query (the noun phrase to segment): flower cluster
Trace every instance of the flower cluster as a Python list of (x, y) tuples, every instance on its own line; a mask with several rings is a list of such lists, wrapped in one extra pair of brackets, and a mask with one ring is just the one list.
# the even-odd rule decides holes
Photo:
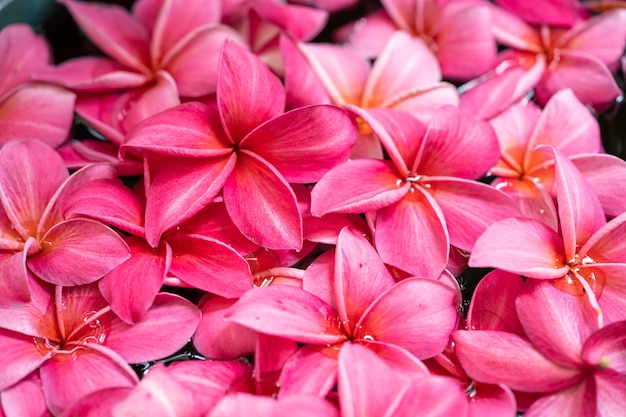
[(47, 40), (25, 24), (13, 23), (0, 31), (0, 319), (0, 417), (130, 416), (213, 417), (248, 415), (352, 416), (600, 416), (624, 414), (626, 399), (626, 161), (604, 151), (599, 120), (619, 111), (626, 63), (626, 4), (620, 1), (412, 0), (290, 0), (135, 0), (126, 7), (97, 1), (58, 0), (101, 55), (81, 55), (53, 65)]

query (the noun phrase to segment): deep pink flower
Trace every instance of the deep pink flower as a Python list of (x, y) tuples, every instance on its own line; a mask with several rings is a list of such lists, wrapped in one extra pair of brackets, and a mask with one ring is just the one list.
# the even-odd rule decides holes
[(161, 294), (141, 321), (132, 326), (124, 323), (110, 311), (110, 307), (100, 294), (95, 284), (71, 287), (51, 286), (47, 284), (31, 281), (32, 301), (17, 308), (0, 308), (0, 344), (4, 347), (0, 363), (3, 372), (0, 376), (0, 390), (6, 389), (38, 369), (41, 380), (41, 388), (47, 404), (54, 415), (78, 399), (94, 391), (111, 387), (129, 387), (137, 384), (137, 376), (128, 364), (159, 359), (175, 352), (185, 345), (197, 326), (200, 316), (198, 309), (186, 300), (171, 294)]
[(352, 213), (367, 213), (372, 226), (375, 245), (383, 261), (412, 275), (431, 277), (440, 275), (447, 263), (450, 244), (466, 251), (471, 250), (477, 237), (494, 221), (516, 214), (515, 204), (508, 196), (484, 184), (473, 181), (486, 173), (500, 155), (497, 139), (489, 125), (467, 117), (451, 106), (444, 106), (437, 111), (427, 128), (407, 113), (388, 109), (352, 110), (370, 124), (392, 160), (357, 159), (339, 165), (323, 177), (313, 189), (311, 212), (315, 215), (337, 212)]
[(613, 217), (622, 213), (626, 207), (625, 191), (621, 184), (626, 178), (626, 163), (620, 158), (603, 153), (598, 123), (588, 109), (579, 102), (570, 89), (558, 91), (550, 100), (542, 111), (531, 102), (516, 105), (491, 120), (502, 150), (500, 161), (489, 172), (498, 178), (491, 184), (510, 195), (518, 204), (522, 213), (526, 216), (536, 218), (556, 229), (557, 216), (551, 198), (556, 195), (553, 162), (549, 154), (534, 149), (539, 145), (550, 145), (571, 159), (598, 195), (607, 216)]
[(297, 109), (284, 114), (284, 90), (280, 82), (258, 58), (232, 43), (226, 41), (220, 62), (217, 95), (217, 108), (199, 103), (187, 103), (149, 118), (130, 134), (122, 150), (139, 149), (145, 152), (151, 167), (146, 216), (146, 239), (154, 248), (163, 232), (197, 213), (222, 191), (228, 213), (241, 232), (257, 244), (274, 249), (300, 249), (302, 245), (302, 222), (294, 193), (287, 182), (302, 183), (315, 182), (334, 165), (347, 160), (349, 151), (355, 140), (356, 129), (345, 111), (337, 107), (322, 105)]
[(524, 276), (531, 279), (546, 280), (563, 292), (573, 297), (584, 297), (596, 310), (598, 321), (608, 323), (625, 319), (625, 297), (623, 279), (626, 268), (626, 212), (607, 223), (600, 203), (593, 190), (570, 160), (552, 148), (543, 147), (552, 152), (556, 161), (555, 166), (559, 223), (551, 226), (534, 219), (524, 218), (512, 218), (499, 221), (490, 226), (478, 239), (470, 257), (469, 265), (473, 267), (493, 267)]
[(479, 76), (492, 68), (496, 57), (496, 44), (492, 29), (493, 24), (489, 6), (485, 2), (472, 0), (381, 0), (384, 10), (374, 12), (350, 26), (343, 28), (338, 34), (339, 40), (348, 42), (354, 48), (368, 57), (376, 56), (396, 30), (402, 30), (423, 41), (438, 58), (444, 78), (462, 80), (469, 80)]
[[(35, 34), (30, 26), (22, 24), (12, 24), (5, 27), (0, 33), (0, 89), (0, 147), (11, 140), (28, 139), (38, 139), (55, 148), (67, 139), (73, 120), (73, 116), (75, 95), (63, 88), (31, 82), (31, 74), (35, 71), (47, 68), (51, 60), (49, 47), (43, 37)], [(37, 114), (37, 121), (33, 122), (33, 114)]]
[(60, 206), (68, 195), (79, 186), (94, 179), (116, 176), (109, 167), (93, 165), (70, 176), (61, 159), (55, 151), (40, 141), (11, 141), (0, 150), (0, 229), (3, 233), (0, 237), (0, 305), (29, 301), (28, 277), (33, 276), (56, 285), (80, 285), (98, 280), (130, 256), (128, 247), (117, 233), (99, 222), (86, 219), (64, 219), (61, 215)]

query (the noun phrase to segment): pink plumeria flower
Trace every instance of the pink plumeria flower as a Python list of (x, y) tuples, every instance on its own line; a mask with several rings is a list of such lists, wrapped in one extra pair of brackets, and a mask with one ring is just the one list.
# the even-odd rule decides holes
[[(458, 105), (458, 93), (453, 85), (441, 82), (441, 72), (436, 57), (423, 43), (404, 32), (398, 30), (389, 40), (377, 58), (373, 66), (365, 59), (352, 50), (338, 45), (315, 43), (301, 43), (297, 45), (286, 38), (282, 40), (281, 50), (286, 67), (285, 83), (287, 92), (288, 106), (295, 107), (311, 104), (330, 103), (342, 106), (349, 104), (363, 108), (392, 108), (409, 112), (425, 124), (429, 122), (435, 110), (444, 105)], [(378, 141), (369, 126), (362, 121), (359, 125), (359, 138), (352, 152), (352, 158), (361, 157), (370, 157), (382, 159), (383, 152)]]
[(402, 30), (423, 41), (438, 58), (444, 78), (459, 80), (469, 80), (479, 76), (491, 69), (496, 59), (496, 44), (492, 29), (492, 19), (489, 7), (485, 2), (472, 0), (382, 0), (383, 10), (375, 12), (350, 26), (341, 29), (337, 37), (368, 57), (377, 56), (385, 44), (396, 30)]
[(333, 166), (346, 160), (356, 137), (356, 129), (346, 112), (338, 107), (322, 105), (297, 109), (283, 114), (285, 93), (280, 82), (259, 59), (228, 40), (224, 46), (220, 61), (216, 108), (200, 103), (187, 103), (149, 118), (130, 134), (122, 150), (137, 149), (144, 151), (148, 160), (159, 161), (155, 173), (150, 173), (146, 214), (146, 239), (154, 247), (163, 232), (197, 213), (221, 192), (229, 214), (242, 233), (255, 243), (273, 249), (300, 249), (302, 245), (302, 221), (294, 193), (288, 183), (310, 183), (316, 181)]
[(584, 298), (565, 293), (549, 282), (541, 280), (527, 280), (518, 294), (515, 305), (525, 335), (498, 330), (476, 330), (458, 331), (453, 334), (457, 355), (467, 373), (478, 381), (495, 384), (505, 384), (517, 391), (542, 394), (523, 415), (530, 417), (561, 414), (586, 416), (619, 415), (626, 405), (623, 394), (626, 384), (626, 371), (623, 367), (626, 342), (626, 321), (619, 321), (604, 327), (599, 327), (595, 313)]
[(626, 43), (626, 10), (617, 10), (601, 14), (585, 20), (578, 19), (570, 29), (543, 24), (539, 26), (529, 24), (516, 15), (497, 6), (493, 6), (495, 34), (499, 42), (511, 48), (500, 55), (499, 63), (486, 79), (463, 94), (460, 106), (481, 119), (490, 119), (523, 97), (534, 88), (534, 94), (540, 104), (545, 104), (557, 91), (569, 87), (581, 102), (592, 106), (599, 110), (606, 109), (623, 95), (611, 72), (616, 71)]
[[(623, 277), (626, 272), (626, 251), (624, 247), (626, 228), (626, 212), (607, 223), (597, 195), (570, 160), (553, 148), (545, 146), (541, 149), (551, 151), (556, 161), (555, 166), (559, 223), (553, 227), (534, 219), (524, 218), (512, 218), (499, 221), (490, 226), (476, 242), (468, 265), (474, 267), (493, 267), (524, 276), (530, 279), (546, 280), (563, 292), (574, 297), (584, 297), (596, 310), (598, 323), (609, 323), (626, 318), (624, 311), (626, 296), (624, 292)], [(511, 241), (510, 236), (517, 237)]]
[[(53, 147), (60, 145), (68, 138), (73, 119), (75, 95), (69, 91), (59, 87), (29, 82), (33, 71), (47, 68), (51, 60), (49, 47), (43, 37), (35, 34), (30, 26), (22, 24), (12, 24), (5, 27), (0, 33), (0, 89), (0, 147), (11, 140), (28, 139), (38, 139)], [(33, 111), (37, 112), (37, 122), (33, 123)]]
[(96, 281), (130, 257), (128, 246), (116, 232), (97, 221), (86, 219), (63, 219), (59, 207), (70, 193), (84, 183), (98, 178), (115, 177), (115, 173), (105, 166), (91, 166), (70, 176), (58, 154), (47, 145), (39, 141), (12, 141), (0, 149), (0, 293), (1, 305), (23, 302), (30, 300), (28, 277), (33, 276), (56, 285), (79, 285)]
[(502, 150), (502, 156), (490, 173), (498, 178), (491, 184), (514, 198), (525, 216), (537, 218), (556, 229), (557, 216), (551, 199), (555, 195), (553, 161), (549, 154), (534, 149), (539, 145), (550, 145), (571, 159), (598, 195), (607, 216), (614, 217), (622, 213), (626, 205), (625, 189), (619, 184), (626, 179), (626, 163), (620, 158), (603, 153), (599, 127), (596, 120), (586, 107), (579, 102), (570, 89), (558, 91), (548, 102), (543, 111), (530, 102), (516, 105), (491, 120)]
[[(361, 343), (378, 352), (390, 362), (396, 362), (399, 369), (408, 368), (412, 372), (426, 369), (413, 356), (422, 359), (430, 357), (442, 351), (448, 341), (450, 331), (455, 328), (458, 318), (455, 305), (459, 302), (459, 290), (430, 278), (407, 278), (397, 284), (372, 247), (364, 238), (344, 228), (339, 237), (333, 265), (332, 253), (308, 268), (303, 281), (304, 289), (284, 285), (264, 287), (247, 291), (226, 315), (227, 319), (262, 333), (281, 337), (307, 344), (284, 367), (280, 377), (281, 395), (285, 395), (291, 391), (317, 393), (323, 396), (333, 387), (337, 369), (336, 354), (346, 342)], [(406, 305), (420, 305), (419, 311), (411, 311)]]
[(170, 294), (161, 294), (141, 321), (132, 326), (124, 323), (114, 315), (95, 284), (70, 287), (53, 286), (32, 281), (32, 301), (18, 308), (0, 308), (0, 342), (5, 353), (0, 360), (3, 372), (0, 378), (0, 390), (4, 390), (38, 369), (41, 380), (41, 387), (48, 406), (55, 415), (78, 399), (96, 390), (113, 387), (130, 387), (138, 383), (136, 374), (128, 364), (159, 359), (175, 352), (184, 346), (195, 329), (200, 318), (199, 311), (194, 305), (180, 297)]
[(289, 415), (295, 415), (303, 417), (339, 417), (339, 413), (335, 405), (325, 399), (318, 396), (310, 395), (295, 395), (277, 399), (266, 396), (261, 396), (245, 393), (234, 393), (225, 396), (206, 417), (238, 417), (251, 414), (261, 417), (275, 417)]
[(367, 213), (372, 226), (374, 243), (383, 261), (412, 275), (431, 277), (440, 275), (447, 264), (450, 244), (470, 252), (476, 239), (493, 221), (515, 215), (517, 210), (513, 201), (506, 195), (484, 184), (473, 181), (484, 175), (500, 155), (497, 139), (489, 125), (464, 116), (455, 107), (445, 106), (437, 111), (427, 128), (406, 112), (388, 109), (352, 110), (370, 124), (392, 160), (356, 159), (342, 164), (333, 169), (320, 180), (313, 189), (311, 211), (314, 216), (333, 212), (356, 213)]

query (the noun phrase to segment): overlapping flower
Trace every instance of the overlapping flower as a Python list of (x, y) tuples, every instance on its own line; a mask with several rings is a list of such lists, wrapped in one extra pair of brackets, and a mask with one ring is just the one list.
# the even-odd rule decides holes
[[(122, 6), (83, 0), (59, 0), (102, 56), (78, 56), (52, 66), (45, 39), (23, 24), (8, 25), (0, 35), (0, 214), (0, 416), (321, 416), (477, 416), (619, 416), (626, 407), (626, 161), (603, 150), (618, 150), (598, 124), (621, 110), (626, 38), (626, 6), (622, 2), (473, 0), (293, 1), (138, 0)], [(336, 20), (338, 10), (355, 21)]]

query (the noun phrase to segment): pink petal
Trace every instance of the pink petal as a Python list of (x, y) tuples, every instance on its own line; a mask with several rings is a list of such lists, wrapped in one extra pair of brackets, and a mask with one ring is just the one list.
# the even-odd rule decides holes
[(36, 343), (33, 343), (33, 337), (25, 335), (4, 329), (0, 329), (0, 342), (3, 347), (3, 354), (0, 358), (0, 365), (3, 371), (0, 377), (0, 390), (3, 391), (26, 377), (33, 371), (40, 367), (49, 357), (38, 351)]
[[(167, 230), (194, 216), (210, 203), (221, 190), (234, 168), (237, 159), (236, 154), (232, 154), (213, 158), (179, 158), (175, 160), (171, 160), (169, 165), (162, 166), (148, 192), (146, 206), (146, 239), (153, 247), (157, 246), (162, 234)], [(182, 188), (179, 184), (185, 184)]]
[(195, 331), (200, 320), (200, 312), (196, 306), (179, 296), (164, 293), (156, 296), (155, 300), (152, 306), (145, 314), (142, 320), (133, 325), (129, 325), (119, 320), (113, 319), (109, 325), (110, 331), (105, 340), (104, 345), (118, 353), (126, 361), (130, 363), (136, 363), (154, 360), (173, 354), (184, 346)]
[(239, 143), (249, 132), (259, 125), (283, 113), (285, 102), (285, 91), (279, 80), (261, 60), (231, 41), (226, 41), (223, 46), (219, 69), (219, 79), (217, 87), (218, 106), (224, 128), (235, 143)]
[(56, 84), (76, 91), (95, 92), (108, 91), (139, 87), (149, 82), (149, 75), (126, 69), (116, 62), (104, 57), (83, 56), (66, 61), (57, 66), (40, 69), (33, 73), (34, 80)]
[[(410, 188), (409, 184), (396, 185), (399, 180), (398, 175), (389, 162), (371, 159), (355, 159), (337, 166), (330, 171), (316, 184), (311, 193), (311, 213), (318, 217), (332, 212), (349, 213), (359, 213), (381, 209), (395, 203), (403, 198)], [(345, 184), (356, 178), (366, 178), (366, 181), (357, 181), (352, 187), (346, 187)]]
[(476, 390), (476, 395), (472, 397), (469, 403), (469, 408), (468, 417), (495, 417), (507, 415), (514, 415), (518, 407), (516, 403), (516, 399), (511, 390), (507, 387), (503, 385), (479, 384), (475, 384)]
[(626, 11), (618, 9), (611, 12), (603, 13), (593, 17), (577, 25), (559, 40), (557, 46), (581, 52), (587, 53), (598, 59), (613, 71), (617, 68), (619, 61), (623, 54), (623, 50), (626, 42)]
[(600, 307), (604, 324), (609, 324), (618, 321), (626, 320), (625, 307), (626, 301), (626, 282), (622, 278), (626, 272), (626, 264), (622, 263), (599, 263), (588, 266), (582, 271), (586, 276), (595, 293), (597, 292), (598, 303)]
[(13, 226), (25, 241), (28, 235), (35, 237), (37, 232), (37, 226), (46, 206), (59, 187), (69, 176), (62, 160), (53, 149), (38, 140), (12, 142), (3, 146), (0, 151), (0, 191), (6, 213)]
[[(282, 368), (278, 382), (280, 389), (278, 393), (279, 398), (286, 398), (292, 395), (303, 394), (310, 394), (322, 397), (329, 394), (337, 382), (337, 358), (340, 348), (336, 346), (329, 347), (325, 346), (306, 345), (301, 348), (287, 360)], [(341, 349), (348, 344), (348, 343), (342, 345)]]
[(70, 0), (59, 1), (66, 6), (78, 24), (85, 33), (100, 49), (119, 62), (141, 73), (150, 73), (150, 63), (148, 46), (149, 36), (145, 27), (120, 6), (101, 3), (92, 4)]
[(345, 336), (339, 329), (339, 316), (333, 308), (315, 296), (299, 288), (289, 286), (280, 285), (268, 287), (255, 288), (245, 293), (226, 315), (227, 319), (263, 333), (291, 339), (302, 343), (323, 344), (332, 344), (345, 340)]
[(615, 82), (611, 73), (603, 63), (596, 58), (588, 54), (571, 50), (561, 50), (558, 65), (550, 66), (535, 91), (537, 100), (541, 103), (546, 103), (553, 94), (564, 88), (570, 88), (582, 103), (589, 104), (600, 109), (610, 106), (623, 94)]
[[(583, 345), (588, 336), (597, 329), (597, 314), (591, 307), (585, 297), (575, 296), (559, 289), (554, 281), (534, 280), (527, 280), (518, 295), (515, 303), (520, 321), (528, 337), (538, 351), (554, 362), (570, 368), (580, 367), (582, 365), (581, 354)], [(568, 320), (562, 320), (565, 316)]]
[(227, 155), (232, 152), (232, 146), (229, 142), (220, 124), (219, 115), (215, 109), (205, 104), (197, 102), (188, 102), (167, 110), (147, 119), (128, 135), (122, 148), (123, 155), (125, 148), (135, 148), (168, 155), (200, 158), (209, 157), (217, 157)]
[(467, 325), (469, 329), (505, 331), (523, 336), (524, 332), (519, 321), (515, 307), (515, 300), (524, 283), (521, 276), (498, 270), (494, 270), (483, 277), (475, 288), (467, 316)]
[(223, 194), (227, 210), (233, 221), (244, 235), (257, 244), (272, 249), (294, 249), (299, 250), (302, 246), (302, 220), (298, 210), (295, 195), (287, 182), (274, 167), (252, 152), (241, 150), (238, 154), (237, 163), (232, 173), (224, 185)]
[(398, 25), (393, 21), (385, 10), (377, 10), (367, 15), (364, 19), (340, 28), (333, 37), (338, 41), (347, 43), (364, 57), (373, 58), (378, 55), (392, 35), (398, 29)]
[[(353, 328), (364, 312), (377, 297), (393, 285), (395, 281), (372, 246), (364, 237), (344, 228), (340, 233), (337, 240), (334, 273), (334, 292), (336, 299), (338, 313), (344, 323), (344, 327)], [(367, 284), (363, 282), (363, 277), (367, 277)]]
[(453, 332), (452, 339), (455, 344), (455, 352), (462, 366), (469, 376), (476, 381), (494, 384), (502, 383), (514, 390), (526, 392), (550, 392), (566, 388), (575, 385), (583, 376), (580, 370), (563, 367), (549, 360), (539, 353), (526, 339), (514, 334), (499, 331), (479, 330), (473, 330), (465, 331), (461, 330)]
[(552, 147), (543, 146), (538, 149), (551, 153), (555, 160), (555, 173), (557, 188), (557, 197), (559, 217), (566, 256), (568, 261), (574, 257), (580, 245), (584, 244), (592, 234), (606, 224), (605, 216), (597, 196), (591, 187), (569, 159)]
[[(445, 285), (427, 278), (408, 278), (399, 282), (380, 295), (365, 312), (357, 324), (354, 338), (364, 340), (370, 339), (400, 346), (406, 349), (420, 359), (432, 357), (443, 351), (449, 341), (450, 334), (456, 327), (459, 317), (456, 309), (456, 305), (459, 298), (457, 293)], [(414, 310), (405, 307), (409, 305), (415, 306)]]
[(48, 408), (44, 399), (40, 380), (38, 372), (32, 372), (30, 376), (22, 380), (10, 388), (3, 391), (1, 395), (2, 407), (0, 415), (6, 416), (39, 417), (48, 415)]
[(246, 45), (240, 34), (228, 26), (222, 25), (213, 25), (197, 30), (180, 45), (165, 56), (159, 65), (169, 72), (174, 78), (181, 96), (188, 97), (199, 97), (216, 92), (217, 83), (218, 63), (222, 46), (226, 39), (246, 49)]
[(51, 59), (49, 47), (44, 37), (36, 34), (30, 25), (14, 23), (4, 27), (0, 34), (0, 56), (4, 57), (0, 65), (0, 74), (4, 75), (0, 81), (0, 98), (20, 84), (27, 83), (30, 79), (30, 74), (36, 70), (45, 67), (49, 64)]
[(28, 258), (27, 265), (32, 272), (43, 280), (58, 285), (78, 285), (90, 283), (100, 278), (112, 270), (130, 257), (129, 249), (127, 245), (116, 232), (95, 221), (84, 219), (73, 219), (58, 224), (49, 230), (42, 238), (42, 252)]
[(3, 256), (0, 259), (0, 305), (2, 308), (9, 307), (15, 307), (31, 301), (30, 280), (34, 280), (34, 277), (26, 265), (27, 259), (29, 253), (35, 252), (40, 248), (38, 243), (34, 238), (29, 238), (25, 244), (24, 249), (20, 252), (15, 253), (9, 252), (0, 252)]
[(0, 328), (36, 337), (42, 336), (42, 324), (54, 321), (53, 304), (51, 301), (51, 293), (49, 285), (30, 276), (26, 283), (28, 286), (30, 299), (22, 301), (21, 305), (9, 305), (0, 307)]
[(249, 355), (254, 352), (257, 341), (257, 332), (242, 326), (236, 323), (225, 320), (224, 316), (229, 307), (233, 305), (237, 300), (235, 299), (226, 299), (219, 297), (211, 297), (202, 307), (202, 317), (197, 330), (193, 337), (193, 343), (195, 348), (203, 355), (211, 359), (224, 360), (233, 360), (241, 356)]
[(140, 321), (153, 302), (162, 285), (167, 273), (166, 260), (166, 252), (170, 252), (171, 258), (171, 249), (162, 246), (155, 252), (144, 240), (131, 236), (126, 239), (131, 251), (131, 257), (107, 274), (99, 283), (99, 288), (104, 298), (108, 301), (116, 315), (129, 324), (133, 324)]
[(424, 141), (424, 149), (419, 163), (415, 167), (415, 172), (425, 175), (452, 176), (473, 179), (480, 178), (492, 167), (496, 164), (500, 156), (500, 151), (497, 137), (489, 124), (485, 122), (478, 121), (463, 114), (457, 109), (451, 106), (444, 106), (435, 113), (428, 127)]
[(593, 234), (579, 250), (579, 254), (590, 254), (596, 262), (626, 263), (626, 247), (622, 239), (626, 233), (626, 214), (622, 213), (621, 215), (611, 220)]
[[(174, 1), (166, 2), (158, 6), (156, 18), (151, 29), (152, 35), (150, 42), (150, 50), (154, 64), (160, 61), (169, 51), (180, 46), (191, 34), (195, 34), (205, 26), (219, 23), (221, 12), (219, 4), (208, 4), (204, 2), (195, 0), (182, 3)], [(143, 22), (147, 23), (148, 4), (144, 1), (133, 8), (133, 15), (141, 17)]]
[(255, 415), (259, 417), (269, 417), (276, 404), (275, 400), (269, 397), (240, 392), (236, 392), (223, 397), (211, 411), (207, 417), (227, 417), (245, 415), (251, 411), (249, 410), (254, 410)]
[(334, 283), (335, 261), (335, 251), (332, 249), (323, 253), (318, 257), (306, 268), (302, 282), (302, 288), (324, 301), (331, 306), (336, 307)]
[[(55, 86), (29, 84), (18, 89), (0, 103), (0, 144), (4, 144), (9, 141), (28, 138), (39, 139), (53, 147), (60, 145), (67, 139), (73, 120), (75, 94)], [(35, 123), (32, 117), (35, 111), (38, 115)]]
[[(343, 417), (360, 417), (388, 415), (395, 398), (402, 389), (406, 382), (394, 374), (390, 368), (370, 350), (358, 344), (345, 343), (339, 354), (338, 379), (338, 385), (339, 399)], [(373, 375), (377, 376), (371, 379)]]
[(544, 50), (540, 36), (539, 30), (526, 22), (517, 14), (496, 6), (491, 6), (490, 9), (492, 14), (494, 35), (497, 41), (511, 48), (531, 52), (540, 53)]
[(83, 397), (64, 410), (60, 417), (67, 417), (79, 415), (86, 417), (108, 417), (112, 415), (112, 411), (115, 405), (116, 405), (128, 396), (132, 389), (129, 387), (118, 387), (116, 388), (109, 388), (97, 391)]
[(470, 403), (467, 399), (467, 396), (458, 380), (448, 377), (434, 375), (414, 379), (411, 383), (402, 393), (402, 397), (395, 405), (395, 409), (394, 416), (403, 417), (409, 417), (414, 415), (415, 410), (420, 410), (420, 415), (428, 417), (434, 417), (446, 415), (467, 415)]
[[(479, 237), (473, 249), (469, 262), (470, 267), (493, 267), (532, 278), (546, 279), (563, 278), (567, 272), (565, 265), (563, 244), (560, 236), (546, 225), (534, 219), (512, 218), (496, 222)], [(509, 238), (515, 235), (515, 241)]]
[(444, 77), (453, 79), (468, 80), (480, 76), (492, 68), (496, 58), (496, 45), (491, 26), (491, 13), (488, 6), (479, 3), (469, 5), (443, 19), (437, 33), (438, 56)]
[(354, 123), (344, 110), (337, 107), (325, 105), (296, 109), (276, 118), (254, 130), (240, 143), (241, 147), (256, 153), (276, 168), (289, 183), (310, 183), (318, 181), (323, 175), (333, 167), (348, 160), (351, 148), (356, 140), (356, 129)]
[(168, 272), (190, 285), (223, 297), (230, 298), (238, 297), (254, 286), (249, 266), (242, 256), (228, 245), (217, 240), (199, 235), (183, 235), (179, 237), (167, 237), (167, 242), (171, 245), (173, 258)]
[(570, 158), (576, 167), (591, 186), (596, 193), (607, 217), (615, 217), (621, 214), (626, 206), (626, 194), (624, 188), (620, 186), (626, 179), (626, 163), (623, 159), (607, 154), (595, 154), (593, 155), (578, 155)]
[(425, 178), (424, 189), (433, 197), (443, 214), (450, 238), (450, 244), (467, 251), (472, 251), (477, 238), (492, 224), (499, 220), (518, 215), (518, 210), (513, 201), (506, 195), (482, 183), (463, 179), (440, 177)]
[(359, 105), (362, 103), (364, 90), (370, 71), (370, 64), (362, 56), (351, 50), (335, 45), (327, 44), (311, 43), (299, 45), (300, 50), (304, 55), (333, 103), (338, 105), (349, 104)]
[(429, 123), (437, 109), (443, 106), (448, 105), (458, 107), (460, 99), (458, 92), (455, 86), (446, 82), (437, 82), (408, 91), (401, 95), (393, 98), (388, 104), (390, 108), (400, 110), (409, 113), (423, 123)]
[(574, 24), (578, 17), (579, 12), (577, 2), (570, 0), (551, 0), (543, 2), (542, 4), (530, 3), (518, 0), (497, 0), (497, 4), (503, 7), (528, 22), (537, 25), (543, 24), (555, 26), (563, 26), (568, 27)]
[[(599, 124), (586, 106), (579, 102), (570, 89), (558, 91), (547, 103), (528, 142), (528, 149), (533, 150), (538, 145), (552, 145), (564, 155), (569, 156), (584, 153), (600, 153), (602, 149)], [(547, 154), (540, 152), (528, 152), (524, 162), (524, 171), (529, 172), (536, 166), (550, 158)]]
[[(42, 386), (46, 402), (52, 413), (57, 414), (62, 410), (81, 398), (101, 389), (120, 387), (131, 387), (138, 382), (135, 372), (112, 351), (98, 344), (97, 350), (90, 348), (78, 348), (72, 353), (58, 353), (45, 363), (40, 370)], [(82, 381), (78, 385), (76, 381)]]
[(623, 346), (626, 346), (626, 321), (620, 321), (606, 326), (593, 333), (585, 342), (582, 355), (586, 363), (598, 366), (602, 369), (612, 370), (624, 374), (626, 371), (626, 351)]
[(596, 408), (596, 414), (605, 415), (619, 415), (624, 409), (626, 402), (621, 394), (626, 388), (626, 378), (623, 373), (608, 371), (606, 372), (599, 372), (595, 374)]
[[(313, 7), (309, 4), (304, 5), (261, 3), (254, 6), (254, 11), (259, 14), (262, 20), (279, 27), (281, 31), (297, 41), (307, 41), (312, 39), (321, 32), (328, 20), (328, 12)], [(263, 41), (270, 35), (262, 32), (254, 31), (252, 42), (259, 40)], [(276, 31), (272, 27), (271, 32)]]
[(591, 378), (587, 378), (568, 389), (540, 398), (532, 404), (524, 416), (537, 417), (549, 415), (557, 415), (561, 413), (568, 415), (576, 415), (582, 417), (593, 417), (598, 415), (597, 404), (597, 389)]

